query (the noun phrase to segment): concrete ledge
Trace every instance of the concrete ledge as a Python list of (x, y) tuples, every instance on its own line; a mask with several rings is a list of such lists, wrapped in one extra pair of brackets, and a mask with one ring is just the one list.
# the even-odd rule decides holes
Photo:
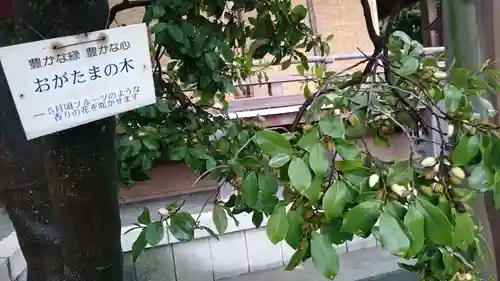
[[(167, 232), (162, 241), (155, 247), (148, 246), (146, 252), (140, 257), (135, 265), (132, 264), (130, 251), (135, 240), (140, 233), (140, 229), (135, 230), (125, 233), (136, 226), (128, 226), (122, 227), (121, 243), (125, 258), (125, 275), (127, 281), (136, 281), (135, 276), (145, 276), (136, 280), (143, 280), (160, 281), (158, 280), (177, 281), (220, 280), (246, 274), (284, 267), (289, 261), (295, 251), (284, 242), (274, 245), (268, 240), (265, 227), (268, 220), (264, 220), (261, 227), (256, 229), (249, 214), (241, 214), (237, 216), (239, 223), (238, 227), (233, 220), (229, 219), (228, 229), (224, 235), (220, 235), (219, 241), (209, 235), (206, 231), (196, 230), (194, 241), (184, 243), (175, 239), (171, 233)], [(26, 277), (26, 263), (18, 243), (16, 234), (13, 233), (0, 242), (0, 281), (23, 281)], [(336, 247), (339, 253), (354, 252), (364, 249), (376, 247), (376, 242), (374, 238), (362, 239), (356, 238)], [(211, 212), (204, 212), (200, 216), (201, 225), (215, 229)], [(133, 269), (133, 274), (129, 272)]]

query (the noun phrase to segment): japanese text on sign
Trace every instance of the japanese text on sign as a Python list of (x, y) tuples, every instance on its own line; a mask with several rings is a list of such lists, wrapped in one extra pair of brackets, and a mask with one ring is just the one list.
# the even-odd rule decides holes
[[(67, 129), (124, 112), (155, 103), (155, 98), (147, 30), (145, 24), (139, 24), (86, 34), (53, 39), (7, 47), (0, 49), (0, 57), (20, 118), (28, 139), (34, 138)], [(19, 63), (19, 54), (27, 54), (26, 63)]]

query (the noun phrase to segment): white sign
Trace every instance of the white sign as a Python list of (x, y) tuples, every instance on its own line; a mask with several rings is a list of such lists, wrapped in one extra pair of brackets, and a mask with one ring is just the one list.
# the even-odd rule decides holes
[(6, 47), (0, 49), (0, 59), (19, 115), (27, 137), (31, 139), (88, 123), (151, 104), (156, 103), (147, 29), (145, 23), (118, 28)]

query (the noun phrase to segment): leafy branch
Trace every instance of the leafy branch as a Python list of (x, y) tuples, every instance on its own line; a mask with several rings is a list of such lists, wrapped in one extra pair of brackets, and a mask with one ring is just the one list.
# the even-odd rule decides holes
[[(266, 232), (272, 243), (284, 241), (297, 251), (286, 268), (290, 270), (309, 258), (325, 277), (333, 279), (339, 271), (339, 258), (333, 246), (358, 237), (376, 236), (384, 249), (397, 256), (415, 262), (401, 266), (419, 275), (422, 280), (477, 280), (476, 260), (481, 251), (478, 227), (473, 223), (470, 204), (475, 193), (486, 189), (498, 193), (500, 161), (490, 156), (500, 152), (500, 132), (498, 126), (482, 120), (477, 115), (471, 101), (476, 98), (494, 115), (494, 110), (486, 97), (493, 87), (484, 81), (496, 81), (500, 74), (483, 68), (479, 73), (451, 66), (446, 72), (439, 67), (440, 57), (425, 55), (423, 46), (398, 30), (380, 37), (374, 28), (368, 0), (361, 0), (369, 36), (374, 46), (373, 53), (340, 73), (325, 71), (320, 67), (312, 68), (317, 79), (304, 83), (315, 83), (319, 90), (310, 96), (309, 87), (304, 87), (304, 94), (308, 97), (299, 110), (290, 130), (283, 133), (263, 128), (260, 123), (240, 119), (232, 120), (210, 108), (219, 103), (227, 110), (225, 95), (235, 91), (234, 82), (255, 74), (252, 61), (271, 55), (273, 63), (289, 67), (293, 58), (301, 62), (297, 70), (303, 75), (309, 64), (301, 49), (324, 48), (326, 43), (303, 23), (308, 11), (302, 6), (293, 7), (281, 1), (241, 1), (232, 6), (214, 1), (199, 5), (176, 1), (176, 9), (170, 9), (168, 1), (155, 2), (147, 7), (146, 22), (153, 22), (155, 75), (158, 104), (120, 115), (118, 126), (121, 173), (122, 181), (127, 184), (146, 179), (154, 160), (166, 155), (171, 161), (183, 161), (200, 175), (231, 184), (235, 191), (226, 202), (214, 199), (213, 224), (219, 234), (226, 232), (229, 217), (248, 212), (257, 228), (267, 216)], [(216, 236), (209, 226), (203, 226), (190, 214), (166, 207), (160, 222), (180, 241), (194, 239), (194, 229), (203, 229)], [(368, 149), (367, 140), (370, 136), (377, 147), (390, 148), (389, 133), (400, 129), (408, 140), (410, 154), (400, 159), (386, 159)], [(158, 227), (158, 221), (146, 220), (144, 213), (139, 219), (146, 231), (134, 244), (134, 258), (149, 244), (154, 245), (166, 229)], [(442, 148), (439, 154), (423, 157), (416, 148), (420, 141), (432, 143)], [(235, 15), (242, 11), (255, 11), (257, 15), (241, 23)], [(366, 63), (362, 71), (351, 73), (352, 69)], [(251, 42), (246, 51), (240, 51), (247, 41)], [(434, 132), (438, 138), (429, 139), (428, 132)], [(277, 196), (281, 186), (284, 192)]]

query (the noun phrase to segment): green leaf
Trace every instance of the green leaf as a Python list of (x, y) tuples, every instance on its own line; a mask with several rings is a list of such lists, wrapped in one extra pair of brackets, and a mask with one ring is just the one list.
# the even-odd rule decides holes
[(171, 24), (167, 24), (166, 27), (166, 29), (171, 38), (173, 38), (176, 42), (181, 43), (185, 42), (184, 41), (184, 36), (182, 30), (177, 25)]
[(274, 131), (268, 130), (263, 130), (265, 131), (260, 131), (256, 133), (255, 137), (255, 141), (261, 150), (266, 154), (272, 157), (274, 157), (282, 153), (289, 154), (293, 154), (293, 149), (289, 141), (282, 135)]
[(157, 141), (154, 139), (146, 138), (142, 140), (142, 142), (146, 148), (147, 147), (150, 150), (157, 150), (159, 149), (159, 145)]
[(413, 179), (414, 175), (414, 171), (409, 160), (404, 161), (398, 162), (391, 166), (387, 178), (387, 184), (390, 186), (394, 184), (404, 185), (407, 184)]
[(333, 138), (343, 138), (345, 135), (345, 126), (343, 121), (341, 117), (339, 116), (328, 116), (320, 121), (319, 123), (319, 127), (322, 133), (326, 135), (330, 136)]
[(140, 254), (143, 252), (147, 245), (146, 236), (146, 229), (143, 229), (140, 233), (136, 240), (134, 242), (132, 246), (132, 252), (133, 262), (135, 263)]
[(145, 236), (147, 243), (151, 245), (151, 246), (155, 246), (163, 239), (164, 235), (164, 230), (163, 223), (158, 221), (159, 222), (154, 222), (150, 224), (146, 227), (146, 232)]
[(155, 24), (152, 28), (152, 32), (156, 34), (157, 34), (163, 31), (167, 28), (167, 23), (161, 22), (159, 22)]
[(272, 171), (268, 169), (266, 169), (258, 174), (258, 182), (259, 190), (264, 193), (270, 195), (274, 195), (277, 193), (279, 186), (278, 180), (277, 179), (277, 175)]
[(296, 5), (291, 12), (291, 14), (292, 18), (296, 21), (300, 21), (304, 19), (307, 15), (307, 8), (306, 8), (302, 5)]
[(306, 198), (308, 198), (311, 203), (315, 203), (320, 199), (322, 190), (322, 186), (324, 181), (324, 177), (322, 176), (315, 176), (311, 184), (308, 189), (305, 190), (303, 194)]
[(275, 168), (279, 168), (283, 166), (290, 161), (291, 157), (289, 154), (283, 153), (281, 153), (277, 155), (270, 159), (269, 164), (270, 167)]
[(267, 235), (270, 240), (273, 244), (276, 244), (283, 240), (286, 236), (289, 228), (289, 225), (287, 217), (286, 210), (284, 206), (277, 206), (270, 217), (267, 223), (266, 230)]
[(397, 71), (400, 75), (404, 76), (408, 76), (414, 73), (418, 70), (419, 65), (419, 61), (415, 58), (410, 56), (404, 56), (400, 61), (401, 66)]
[(291, 271), (295, 269), (304, 259), (307, 253), (309, 248), (309, 244), (307, 240), (306, 242), (302, 243), (300, 247), (297, 247), (297, 248), (295, 252), (292, 256), (288, 264), (285, 268), (284, 270), (287, 271)]
[(291, 184), (295, 187), (295, 189), (301, 193), (305, 192), (305, 190), (311, 185), (312, 177), (308, 166), (301, 158), (295, 157), (291, 160), (288, 170), (288, 174), (290, 179)]
[(305, 150), (310, 151), (312, 148), (317, 142), (319, 138), (319, 131), (317, 127), (315, 127), (310, 131), (305, 133), (299, 140), (297, 144), (299, 147)]
[(269, 39), (257, 39), (252, 42), (249, 47), (249, 51), (248, 51), (250, 56), (252, 56), (255, 51), (260, 47), (266, 45), (267, 45), (270, 43)]
[(342, 232), (341, 230), (342, 224), (343, 222), (341, 218), (337, 218), (324, 225), (321, 229), (321, 233), (326, 236), (327, 236), (330, 242), (337, 245), (341, 245), (342, 244), (346, 242), (344, 241), (351, 241), (353, 238), (353, 234), (351, 233)]
[(497, 113), (497, 111), (491, 103), (490, 101), (484, 98), (480, 98), (481, 102), (482, 102), (483, 106), (487, 113), (489, 117), (494, 117)]
[(300, 245), (304, 235), (303, 229), (304, 219), (303, 219), (301, 210), (300, 208), (296, 210), (291, 210), (287, 213), (287, 217), (289, 225), (289, 228), (285, 240), (289, 246), (296, 250)]
[(350, 193), (349, 189), (345, 182), (341, 181), (335, 181), (333, 185), (329, 187), (325, 194), (323, 198), (323, 206), (325, 217), (329, 221), (342, 215), (344, 211), (346, 203), (349, 201)]
[(353, 208), (345, 215), (341, 229), (342, 232), (346, 232), (355, 234), (361, 237), (366, 238), (370, 235), (372, 229), (375, 223), (378, 219), (380, 215), (383, 202), (379, 200), (371, 200), (369, 201), (365, 201)]
[(424, 218), (422, 214), (416, 210), (415, 205), (410, 205), (404, 219), (404, 223), (406, 226), (411, 236), (411, 247), (409, 252), (409, 256), (412, 257), (416, 255), (420, 252), (424, 245), (425, 234), (424, 231)]
[(404, 255), (410, 247), (411, 245), (410, 239), (405, 232), (402, 223), (389, 212), (385, 209), (380, 216), (379, 223), (379, 232), (378, 232), (383, 248), (393, 254), (397, 256), (404, 256)]
[(465, 165), (477, 155), (479, 151), (481, 143), (479, 136), (475, 135), (470, 136), (467, 134), (463, 134), (458, 144), (455, 148), (452, 155), (452, 161), (453, 165), (457, 166), (461, 166)]
[(254, 211), (252, 217), (252, 222), (256, 228), (260, 228), (261, 225), (263, 221), (263, 214), (262, 212)]
[(448, 112), (453, 113), (451, 112), (456, 112), (459, 108), (462, 100), (464, 96), (463, 95), (461, 91), (453, 85), (449, 84), (448, 84), (444, 87), (443, 91), (445, 95), (445, 105)]
[(424, 229), (426, 238), (436, 244), (441, 245), (450, 245), (452, 242), (452, 235), (453, 231), (451, 223), (441, 210), (424, 199), (418, 199), (415, 206), (417, 211), (423, 215), (424, 219)]
[(484, 150), (483, 155), (483, 165), (484, 163), (483, 169), (486, 167), (490, 169), (500, 169), (500, 157), (496, 157), (496, 155), (500, 155), (500, 139), (494, 138), (492, 138), (489, 147)]
[(475, 226), (470, 214), (466, 212), (462, 213), (455, 213), (455, 224), (453, 236), (453, 245), (461, 250), (466, 251), (470, 245), (474, 242), (475, 236), (474, 230)]
[(327, 171), (330, 163), (327, 157), (327, 151), (322, 143), (317, 143), (311, 150), (309, 156), (309, 164), (312, 170), (318, 175), (324, 175)]
[(213, 70), (217, 69), (218, 63), (218, 59), (217, 57), (214, 53), (208, 52), (204, 54), (205, 62), (209, 69)]
[(289, 59), (287, 60), (283, 62), (282, 62), (281, 66), (281, 70), (285, 70), (289, 68), (291, 65), (291, 59)]
[(180, 147), (170, 147), (169, 145), (168, 151), (170, 160), (175, 161), (180, 161), (184, 159), (187, 153), (187, 147), (184, 146)]
[(329, 243), (326, 237), (317, 232), (313, 232), (311, 240), (311, 253), (312, 261), (316, 269), (326, 278), (332, 280), (336, 277), (339, 269), (339, 258), (337, 253), (333, 246)]
[(343, 139), (336, 139), (335, 141), (334, 139), (335, 147), (335, 148), (338, 154), (345, 160), (353, 160), (359, 157), (361, 153), (361, 151), (357, 145)]
[(219, 241), (219, 237), (218, 236), (213, 230), (208, 227), (204, 226), (200, 226), (200, 228), (206, 231), (207, 231), (208, 234), (213, 237), (218, 241)]
[(143, 210), (142, 214), (138, 217), (138, 222), (142, 224), (148, 225), (151, 221), (150, 213), (148, 208), (144, 207)]
[(377, 131), (374, 135), (373, 137), (374, 143), (377, 147), (386, 148), (392, 147), (391, 146), (389, 142), (388, 138), (382, 135)]
[(213, 208), (212, 215), (214, 224), (219, 234), (223, 234), (226, 230), (228, 225), (228, 220), (226, 212), (222, 206), (218, 204), (215, 204)]
[(246, 176), (243, 182), (243, 188), (242, 199), (244, 203), (250, 207), (255, 207), (258, 201), (258, 196), (259, 190), (257, 174), (255, 172), (251, 172), (246, 175)]
[(159, 18), (165, 15), (166, 12), (165, 9), (163, 5), (154, 5), (153, 8), (153, 15), (155, 18)]
[(180, 241), (188, 241), (194, 239), (194, 231), (195, 221), (192, 216), (188, 213), (184, 212), (178, 212), (180, 213), (173, 214), (170, 218), (170, 223), (169, 227), (170, 231), (175, 238)]

